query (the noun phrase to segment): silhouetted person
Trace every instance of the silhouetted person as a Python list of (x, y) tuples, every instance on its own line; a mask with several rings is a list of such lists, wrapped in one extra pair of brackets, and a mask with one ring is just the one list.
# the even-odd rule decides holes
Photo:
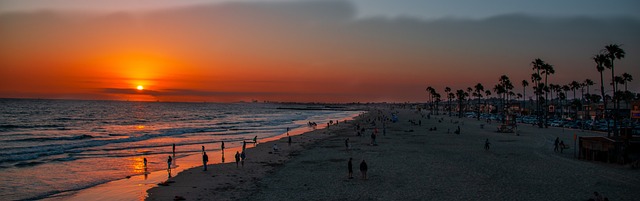
[(206, 153), (205, 152), (205, 148), (206, 147), (202, 146), (202, 154)]
[(368, 167), (365, 161), (366, 160), (362, 160), (362, 162), (360, 164), (360, 170), (362, 174), (362, 178), (365, 179), (367, 179), (367, 173)]
[(377, 145), (376, 138), (376, 137), (375, 133), (373, 133), (371, 134), (371, 138), (372, 142), (371, 140), (371, 145)]
[(255, 145), (256, 143), (257, 145), (257, 137), (256, 135), (253, 139)]
[(560, 153), (563, 153), (564, 148), (565, 150), (565, 145), (563, 141), (560, 141), (560, 145), (559, 143), (560, 147)]
[(167, 161), (168, 167), (168, 169), (167, 169), (170, 175), (171, 170), (172, 158), (173, 157), (169, 156)]
[(346, 138), (345, 141), (345, 146), (346, 150), (349, 150), (349, 138)]
[(460, 126), (457, 126), (457, 129), (453, 132), (456, 134), (460, 134), (461, 130), (460, 132)]
[(353, 171), (352, 158), (350, 158), (348, 162), (348, 177), (349, 179), (353, 179), (353, 175), (352, 177)]
[(490, 144), (491, 144), (488, 139), (488, 137), (485, 142), (484, 150), (485, 148), (485, 150), (489, 150), (490, 148)]
[(224, 151), (225, 146), (224, 145), (224, 141), (221, 141), (221, 150)]
[(558, 136), (555, 140), (554, 145), (554, 152), (558, 152), (559, 150), (559, 138)]
[(241, 155), (241, 164), (244, 168), (244, 164), (246, 157), (245, 152), (242, 152)]
[(240, 153), (237, 151), (235, 155), (236, 166), (238, 167), (239, 166), (240, 158)]
[(173, 144), (172, 147), (172, 154), (175, 159), (175, 144)]
[(245, 151), (246, 147), (246, 141), (243, 140), (242, 151), (243, 153)]
[(207, 169), (208, 155), (205, 153), (207, 152), (204, 152), (202, 157), (204, 169), (204, 171), (207, 171)]
[(147, 159), (145, 158), (143, 158), (143, 162), (145, 169), (147, 166)]

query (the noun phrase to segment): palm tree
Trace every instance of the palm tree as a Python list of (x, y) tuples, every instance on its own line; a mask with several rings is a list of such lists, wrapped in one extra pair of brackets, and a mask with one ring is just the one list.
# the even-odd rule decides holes
[(448, 101), (448, 105), (449, 109), (448, 108), (449, 114), (450, 117), (451, 115), (451, 101), (452, 97), (448, 94), (452, 94), (449, 92), (451, 92), (451, 88), (449, 87), (445, 87), (445, 90), (444, 90), (447, 94)]
[(434, 94), (433, 94), (435, 101), (436, 115), (439, 115), (439, 104), (441, 101), (441, 95), (434, 90)]
[(472, 95), (473, 89), (472, 87), (467, 87), (466, 91), (467, 95), (469, 98), (467, 99), (467, 103), (465, 107), (465, 111), (466, 111), (470, 110), (472, 105), (471, 104), (472, 98), (470, 97), (471, 93)]
[(448, 93), (449, 103), (449, 116), (451, 116), (451, 108), (452, 110), (451, 106), (452, 108), (451, 103), (451, 99), (455, 98), (455, 94), (451, 92)]
[(478, 121), (480, 118), (480, 105), (479, 107), (480, 102), (480, 98), (484, 97), (483, 96), (484, 88), (482, 84), (481, 83), (477, 83), (474, 87), (475, 91), (473, 94), (477, 99), (476, 100), (476, 108), (477, 113), (476, 115)]
[(458, 113), (459, 118), (462, 118), (463, 110), (462, 111), (463, 105), (463, 104), (465, 100), (468, 95), (464, 90), (457, 90), (456, 93), (457, 99), (458, 97), (458, 101), (459, 115)]
[(534, 72), (531, 76), (532, 81), (534, 85), (537, 105), (536, 106), (536, 112), (538, 117), (538, 121), (539, 127), (542, 127), (542, 119), (541, 117), (542, 113), (540, 110), (542, 106), (541, 101), (541, 95), (544, 89), (544, 86), (540, 87), (541, 76), (540, 71), (544, 68), (545, 62), (539, 58), (535, 58), (531, 63), (533, 67), (531, 68), (535, 71)]
[(508, 76), (506, 75), (502, 75), (499, 80), (499, 84), (495, 85), (494, 90), (497, 94), (504, 94), (504, 98), (502, 98), (502, 110), (503, 122), (504, 124), (506, 120), (505, 116), (508, 102), (508, 96), (514, 93), (509, 90), (513, 90), (513, 86)]
[(565, 97), (562, 98), (562, 100), (564, 100), (563, 104), (561, 106), (561, 117), (565, 116), (564, 115), (564, 107), (566, 104), (567, 92), (571, 90), (571, 87), (568, 85), (562, 85), (561, 88), (563, 92), (563, 93), (560, 94)]
[(487, 104), (490, 94), (491, 96), (491, 90), (487, 90), (489, 89), (485, 90), (485, 110), (487, 111), (487, 115), (490, 111), (488, 107), (488, 102)]
[[(580, 83), (576, 81), (571, 81), (573, 82), (569, 83), (569, 87), (573, 90), (573, 102), (575, 103), (577, 99), (576, 94), (576, 90), (581, 88), (581, 84)], [(574, 111), (574, 118), (577, 118), (578, 110), (578, 105), (574, 104), (573, 105), (575, 106)]]
[(617, 59), (619, 60), (625, 57), (625, 51), (617, 44), (612, 44), (605, 46), (604, 52), (605, 51), (607, 56), (610, 61), (609, 65), (604, 66), (612, 70), (611, 71), (612, 81), (614, 81), (613, 89), (614, 97), (613, 95), (615, 113), (614, 113), (613, 117), (614, 123), (613, 127), (614, 135), (616, 136), (618, 135), (617, 124), (619, 103), (618, 98), (614, 95), (617, 91), (617, 83), (615, 83), (614, 61)]
[[(561, 110), (560, 118), (563, 119), (564, 119), (563, 117), (564, 111), (564, 107), (562, 106), (564, 103), (566, 99), (566, 93), (562, 92), (559, 92), (558, 95), (559, 103), (560, 101), (562, 102), (560, 106), (560, 112)], [(559, 88), (562, 89), (562, 88), (563, 87)]]
[[(548, 84), (547, 86), (548, 80), (548, 76), (555, 73), (555, 71), (552, 64), (544, 63), (542, 70), (542, 74), (546, 75), (545, 76), (545, 80), (544, 84), (545, 88), (545, 99), (548, 100), (547, 98), (548, 94)], [(548, 121), (548, 109), (545, 109), (545, 119), (544, 117), (545, 123), (545, 128)]]
[(574, 96), (573, 97), (574, 100), (577, 99), (576, 92), (576, 90), (580, 88), (581, 87), (580, 83), (577, 82), (577, 81), (573, 81), (568, 84), (570, 88), (573, 92)]
[[(601, 86), (600, 89), (601, 93), (601, 97), (603, 100), (603, 118), (605, 118), (606, 120), (607, 114), (606, 116), (607, 106), (607, 99), (605, 93), (604, 87), (603, 72), (605, 70), (605, 66), (608, 66), (610, 61), (607, 56), (608, 55), (602, 54), (597, 54), (592, 58), (596, 64), (596, 68), (597, 70), (600, 74), (601, 82), (600, 81)], [(607, 126), (609, 129), (609, 121), (607, 121)], [(608, 128), (608, 137), (610, 137), (610, 133)]]
[(429, 98), (430, 106), (431, 113), (433, 113), (433, 99), (435, 91), (434, 87), (428, 86), (426, 90), (429, 94)]
[[(550, 94), (550, 99), (549, 99), (552, 104), (553, 102), (554, 98), (553, 96), (555, 92), (556, 97), (556, 106), (560, 104), (559, 93), (561, 90), (561, 86), (556, 84), (549, 84), (548, 89), (549, 87), (550, 92), (554, 92)], [(557, 116), (557, 113), (555, 111), (555, 107), (554, 109), (554, 116)]]
[[(593, 86), (595, 84), (592, 80), (588, 79), (585, 79), (583, 83), (586, 88), (587, 86), (587, 93), (585, 94), (590, 94), (590, 86)], [(585, 100), (589, 101), (588, 99)]]
[(627, 83), (633, 81), (633, 79), (632, 75), (631, 75), (627, 73), (623, 73), (622, 76), (625, 88), (625, 91), (629, 91), (627, 89)]
[(628, 91), (627, 87), (627, 83), (632, 81), (633, 79), (633, 77), (629, 74), (625, 72), (625, 73), (622, 74), (622, 79), (625, 89), (625, 98), (627, 106), (628, 109), (629, 107), (629, 100), (633, 98), (633, 95)]
[(589, 79), (585, 79), (583, 83), (583, 84), (587, 89), (587, 93), (584, 95), (583, 96), (588, 105), (587, 109), (585, 113), (585, 117), (589, 116), (591, 108), (591, 100), (590, 95), (591, 97), (590, 90), (590, 86), (594, 85), (594, 83), (593, 81)]
[[(528, 80), (522, 80), (522, 83), (521, 83), (523, 87), (523, 100), (526, 98), (526, 87), (530, 84), (526, 81)], [(524, 108), (526, 108), (526, 101), (523, 101), (523, 107)]]

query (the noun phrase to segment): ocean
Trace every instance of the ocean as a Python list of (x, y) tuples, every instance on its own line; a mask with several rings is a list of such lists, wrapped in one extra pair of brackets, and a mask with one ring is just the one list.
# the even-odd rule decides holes
[(100, 184), (144, 173), (142, 166), (142, 157), (149, 161), (148, 166), (149, 171), (166, 169), (166, 158), (172, 151), (172, 144), (176, 145), (176, 160), (182, 157), (201, 153), (201, 147), (205, 145), (206, 150), (219, 150), (221, 141), (225, 141), (225, 147), (237, 147), (245, 140), (269, 138), (287, 133), (287, 128), (294, 130), (313, 130), (306, 123), (311, 122), (325, 124), (329, 121), (353, 117), (362, 112), (334, 108), (328, 111), (324, 106), (318, 110), (295, 110), (290, 108), (319, 107), (296, 104), (242, 103), (182, 103), (58, 100), (12, 99), (0, 99), (0, 186), (0, 197), (6, 200), (33, 199), (44, 198), (51, 195), (88, 188)]

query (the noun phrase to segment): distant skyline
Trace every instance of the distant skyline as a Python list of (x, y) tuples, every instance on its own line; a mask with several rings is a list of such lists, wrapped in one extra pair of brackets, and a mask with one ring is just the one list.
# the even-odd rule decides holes
[[(591, 0), (543, 1), (471, 0), (434, 1), (428, 0), (281, 1), (195, 0), (172, 1), (166, 0), (106, 1), (63, 0), (0, 0), (0, 98), (45, 98), (168, 101), (252, 101), (353, 102), (398, 102), (427, 100), (426, 87), (432, 86), (442, 93), (445, 86), (461, 90), (479, 83), (490, 89), (504, 73), (515, 83), (530, 78), (532, 60), (540, 58), (555, 66), (556, 74), (550, 77), (550, 83), (566, 84), (573, 80), (582, 81), (587, 78), (599, 82), (599, 75), (591, 58), (607, 44), (620, 44), (627, 53), (625, 58), (616, 62), (616, 74), (629, 73), (636, 79), (628, 85), (631, 91), (640, 92), (640, 1), (599, 1)], [(518, 83), (515, 90), (522, 90)]]

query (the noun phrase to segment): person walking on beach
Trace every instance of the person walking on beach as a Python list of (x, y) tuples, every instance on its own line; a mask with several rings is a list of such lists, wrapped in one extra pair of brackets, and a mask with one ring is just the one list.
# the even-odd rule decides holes
[(172, 146), (172, 154), (175, 159), (175, 142)]
[(243, 153), (245, 151), (246, 147), (246, 141), (243, 140), (242, 151)]
[(221, 150), (224, 151), (225, 146), (224, 145), (224, 141), (221, 141)]
[(554, 152), (558, 152), (559, 150), (559, 138), (558, 136), (555, 140), (554, 145)]
[(171, 178), (171, 169), (172, 157), (170, 156), (168, 156), (167, 165), (168, 163), (168, 168), (167, 170), (168, 174), (168, 178)]
[(346, 150), (349, 150), (349, 138), (346, 138), (345, 141), (345, 146)]
[(371, 145), (377, 145), (376, 140), (376, 135), (377, 134), (373, 133), (371, 135)]
[(368, 167), (366, 162), (364, 161), (366, 160), (362, 160), (362, 162), (360, 164), (360, 170), (362, 174), (362, 179), (367, 179), (367, 173)]
[(208, 155), (205, 153), (207, 152), (204, 152), (202, 157), (204, 169), (204, 171), (207, 171), (207, 169)]
[(255, 145), (256, 143), (257, 145), (257, 137), (256, 135), (253, 139)]
[(144, 158), (143, 159), (144, 168), (147, 168), (147, 161), (146, 157)]
[(490, 144), (491, 144), (488, 139), (488, 137), (485, 142), (484, 150), (485, 148), (485, 150), (489, 150), (490, 148)]
[(348, 177), (349, 179), (353, 179), (353, 175), (352, 177), (353, 171), (352, 158), (350, 158), (348, 162)]
[(241, 154), (241, 164), (243, 168), (244, 166), (244, 164), (246, 157), (244, 150)]
[(239, 167), (240, 157), (240, 153), (237, 151), (235, 155), (235, 159), (237, 168)]

